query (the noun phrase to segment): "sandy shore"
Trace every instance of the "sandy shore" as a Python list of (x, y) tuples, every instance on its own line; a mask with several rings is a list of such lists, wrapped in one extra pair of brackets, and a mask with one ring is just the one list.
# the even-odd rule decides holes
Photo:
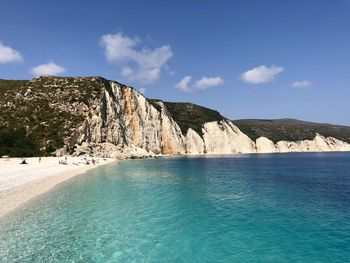
[(39, 195), (51, 189), (56, 185), (77, 175), (100, 166), (117, 161), (114, 159), (101, 159), (99, 163), (87, 165), (83, 164), (76, 165), (77, 159), (68, 157), (67, 161), (68, 165), (59, 164), (59, 161), (65, 159), (58, 157), (42, 157), (40, 164), (37, 156), (36, 158), (27, 158), (26, 160), (28, 164), (18, 164), (22, 161), (18, 158), (12, 158), (8, 160), (0, 159), (0, 217), (1, 217), (22, 204)]

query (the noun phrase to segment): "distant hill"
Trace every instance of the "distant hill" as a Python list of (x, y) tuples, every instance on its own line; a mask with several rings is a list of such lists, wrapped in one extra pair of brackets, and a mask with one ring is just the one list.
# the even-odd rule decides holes
[(350, 143), (350, 127), (338, 125), (319, 123), (308, 122), (294, 119), (278, 119), (274, 120), (254, 119), (243, 119), (239, 120), (234, 120), (233, 123), (244, 133), (254, 141), (261, 136), (266, 137), (275, 143), (279, 141), (291, 141), (310, 140), (314, 139), (316, 133), (320, 134), (326, 137), (330, 136), (346, 142)]

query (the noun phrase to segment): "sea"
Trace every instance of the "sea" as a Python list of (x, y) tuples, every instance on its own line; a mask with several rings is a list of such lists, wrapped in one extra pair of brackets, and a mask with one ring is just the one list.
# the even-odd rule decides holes
[(0, 220), (0, 262), (173, 262), (350, 262), (350, 153), (290, 153), (286, 154), (263, 154), (228, 156), (194, 156), (122, 161), (92, 170), (62, 183), (50, 191), (33, 199)]

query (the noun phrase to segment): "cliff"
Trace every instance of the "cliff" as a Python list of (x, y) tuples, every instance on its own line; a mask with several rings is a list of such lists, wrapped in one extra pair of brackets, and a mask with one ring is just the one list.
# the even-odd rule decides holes
[(304, 140), (286, 141), (282, 140), (276, 141), (260, 136), (256, 138), (249, 137), (244, 133), (232, 122), (216, 111), (189, 103), (173, 103), (147, 99), (134, 89), (114, 81), (109, 81), (100, 77), (82, 78), (42, 77), (27, 81), (8, 81), (0, 80), (0, 154), (24, 155), (46, 155), (53, 154), (60, 155), (67, 154), (76, 155), (87, 154), (118, 158), (127, 158), (160, 155), (205, 154), (229, 154), (267, 152), (311, 151), (350, 151), (350, 143), (338, 138), (317, 134), (312, 138), (308, 138)]

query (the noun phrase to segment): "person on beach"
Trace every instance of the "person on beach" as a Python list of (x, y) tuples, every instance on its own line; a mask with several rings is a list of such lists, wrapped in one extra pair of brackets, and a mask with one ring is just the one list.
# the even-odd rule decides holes
[(39, 157), (39, 163), (41, 163), (41, 157)]

